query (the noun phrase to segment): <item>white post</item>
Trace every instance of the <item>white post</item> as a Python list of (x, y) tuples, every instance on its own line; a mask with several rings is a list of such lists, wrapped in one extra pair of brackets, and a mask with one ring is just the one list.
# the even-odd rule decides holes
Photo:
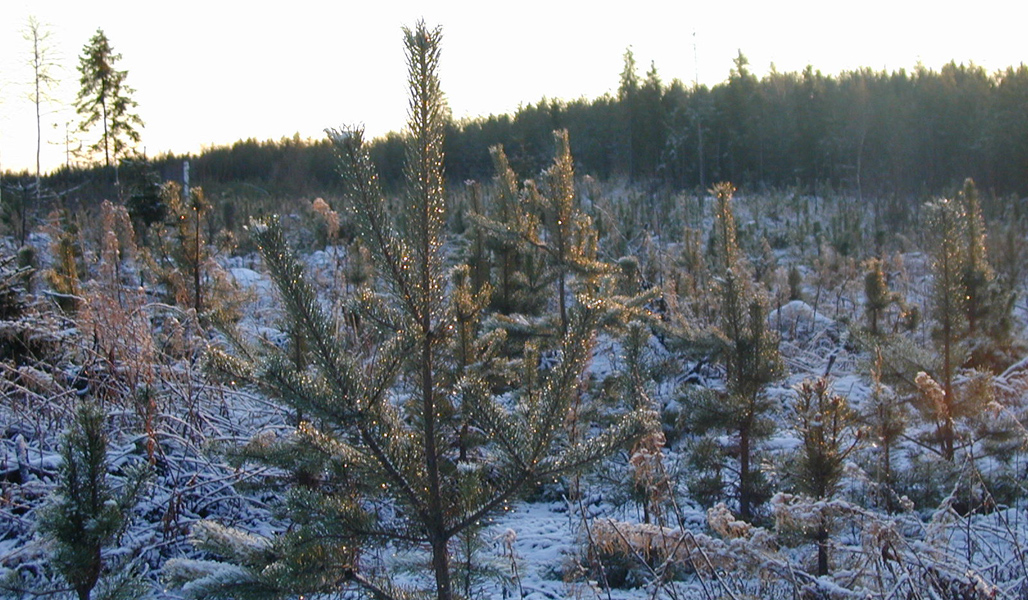
[(188, 160), (183, 160), (183, 200), (188, 203), (189, 199), (190, 190), (189, 177), (190, 165)]

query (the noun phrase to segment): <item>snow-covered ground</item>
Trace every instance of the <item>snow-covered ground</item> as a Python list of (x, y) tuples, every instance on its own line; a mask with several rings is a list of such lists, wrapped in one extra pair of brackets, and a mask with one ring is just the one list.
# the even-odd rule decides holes
[[(765, 505), (755, 525), (732, 520), (732, 498), (707, 510), (692, 496), (687, 482), (689, 445), (700, 436), (690, 431), (673, 431), (679, 422), (665, 421), (669, 442), (659, 453), (673, 492), (662, 501), (661, 526), (642, 524), (643, 510), (631, 490), (630, 455), (625, 451), (579, 477), (577, 496), (567, 480), (513, 504), (483, 527), (478, 557), (484, 575), (473, 584), (473, 598), (586, 599), (797, 597), (824, 598), (1028, 598), (1027, 524), (1024, 449), (1028, 358), (989, 381), (990, 400), (962, 422), (961, 435), (970, 442), (957, 465), (940, 460), (931, 442), (935, 424), (915, 415), (915, 392), (889, 389), (909, 416), (908, 428), (892, 450), (891, 461), (909, 495), (892, 499), (876, 478), (883, 451), (865, 430), (849, 441), (860, 446), (847, 460), (843, 482), (835, 498), (813, 501), (792, 493), (801, 441), (790, 412), (798, 383), (827, 373), (833, 390), (865, 415), (877, 390), (868, 374), (871, 355), (851, 337), (863, 298), (855, 263), (848, 282), (834, 284), (805, 266), (804, 300), (780, 301), (767, 316), (767, 325), (779, 333), (787, 375), (764, 390), (774, 407), (774, 432), (759, 443), (760, 468), (779, 492)], [(188, 541), (190, 528), (204, 518), (269, 537), (283, 525), (272, 513), (276, 494), (254, 485), (269, 474), (267, 469), (230, 464), (223, 451), (256, 435), (285, 435), (294, 419), (290, 412), (252, 390), (210, 377), (202, 368), (200, 347), (209, 342), (177, 314), (175, 324), (155, 310), (151, 335), (163, 362), (152, 371), (131, 374), (163, 387), (153, 411), (127, 401), (111, 404), (111, 480), (122, 486), (125, 465), (149, 461), (156, 474), (110, 558), (132, 558), (147, 568), (160, 597), (181, 598), (181, 589), (160, 587), (162, 567), (169, 558), (204, 558)], [(0, 569), (49, 579), (47, 546), (34, 529), (34, 514), (52, 488), (60, 462), (58, 439), (75, 403), (75, 373), (23, 366), (5, 367), (0, 422)], [(724, 390), (723, 369), (675, 354), (654, 335), (645, 348), (652, 378), (646, 382), (649, 399), (669, 415), (689, 410), (683, 383)], [(226, 258), (223, 267), (249, 299), (239, 328), (244, 335), (281, 345), (286, 342), (276, 290), (255, 256)], [(614, 335), (598, 335), (583, 386), (599, 389), (624, 366), (623, 349)], [(913, 251), (893, 259), (893, 282), (912, 304), (926, 307), (925, 255)], [(316, 285), (327, 293), (338, 289), (343, 248), (311, 252), (303, 258)], [(815, 577), (817, 548), (811, 537), (822, 519), (830, 522), (832, 575)], [(128, 378), (130, 355), (95, 361), (95, 378)], [(424, 558), (394, 555), (382, 548), (366, 560), (387, 567)], [(779, 281), (797, 254), (790, 249), (777, 253)], [(715, 436), (719, 446), (730, 449), (736, 441), (728, 431)], [(736, 465), (729, 459), (722, 470), (725, 483), (731, 486)], [(924, 348), (932, 343), (925, 327), (911, 336)], [(995, 444), (988, 434), (1003, 427), (1011, 435)], [(79, 335), (72, 322), (60, 321), (62, 335)], [(973, 385), (974, 374), (961, 372), (957, 385)], [(406, 580), (425, 582), (416, 569)], [(614, 577), (631, 583), (609, 588)]]

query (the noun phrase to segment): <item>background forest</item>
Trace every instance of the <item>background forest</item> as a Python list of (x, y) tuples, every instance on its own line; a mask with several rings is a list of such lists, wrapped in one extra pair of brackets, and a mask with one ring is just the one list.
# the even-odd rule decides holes
[[(991, 74), (978, 66), (950, 63), (938, 71), (926, 68), (891, 73), (867, 69), (828, 76), (809, 67), (801, 73), (771, 73), (759, 79), (749, 71), (746, 57), (740, 53), (726, 81), (712, 88), (662, 81), (655, 65), (642, 74), (628, 50), (617, 96), (590, 100), (544, 100), (523, 107), (515, 114), (446, 122), (445, 172), (451, 181), (487, 180), (493, 175), (488, 148), (501, 143), (518, 173), (536, 173), (549, 162), (552, 130), (568, 129), (579, 173), (603, 180), (619, 177), (675, 189), (706, 189), (716, 181), (732, 181), (748, 189), (793, 189), (807, 194), (834, 189), (874, 198), (922, 198), (951, 191), (969, 176), (982, 188), (994, 194), (1028, 195), (1028, 119), (1023, 108), (1028, 97), (1028, 69), (1023, 65)], [(164, 179), (181, 178), (181, 160), (190, 158), (194, 179), (210, 188), (252, 185), (275, 195), (332, 193), (339, 186), (331, 144), (324, 140), (284, 139), (277, 141), (245, 140), (188, 157), (158, 156), (149, 163)], [(399, 133), (371, 141), (370, 152), (386, 188), (397, 185), (402, 176), (403, 146)], [(87, 182), (100, 187), (107, 179), (92, 169), (62, 168), (48, 176), (47, 187), (59, 194)], [(85, 188), (71, 195), (96, 199), (112, 197), (115, 190)], [(8, 187), (20, 179), (17, 173), (5, 175)]]
[(366, 142), (360, 129), (329, 130), (326, 141), (245, 142), (193, 156), (126, 159), (112, 167), (57, 170), (39, 183), (24, 173), (4, 175), (0, 287), (0, 592), (5, 597), (168, 598), (424, 597), (449, 598), (1022, 598), (1026, 596), (1028, 364), (1024, 291), (1028, 260), (1028, 72), (1024, 66), (994, 74), (951, 63), (938, 72), (751, 75), (741, 53), (726, 83), (710, 88), (662, 83), (654, 67), (641, 77), (629, 51), (618, 96), (586, 101), (542, 101), (508, 116), (453, 122), (437, 75), (441, 31), (420, 24), (404, 32), (411, 111), (406, 131)]

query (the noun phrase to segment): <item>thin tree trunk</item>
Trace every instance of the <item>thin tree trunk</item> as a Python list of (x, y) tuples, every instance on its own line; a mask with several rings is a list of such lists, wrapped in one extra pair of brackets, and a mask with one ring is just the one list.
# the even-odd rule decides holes
[[(429, 259), (430, 241), (426, 235), (421, 246), (423, 251), (421, 319), (422, 335), (421, 377), (422, 393), (422, 415), (424, 420), (423, 449), (425, 455), (428, 480), (428, 503), (429, 523), (426, 523), (432, 551), (432, 562), (436, 583), (438, 600), (449, 600), (453, 597), (449, 563), (448, 538), (441, 494), (438, 449), (436, 443), (435, 422), (436, 412), (434, 392), (432, 345), (433, 336), (430, 304), (431, 278)], [(425, 202), (426, 214), (430, 203)]]
[(562, 267), (558, 281), (558, 289), (561, 329), (561, 334), (566, 334), (568, 327), (568, 320), (565, 294), (566, 292), (566, 276), (562, 266)]
[(103, 80), (101, 92), (101, 102), (103, 126), (103, 139), (105, 155), (105, 167), (110, 168), (111, 164), (109, 150), (109, 141), (108, 120), (106, 100), (107, 91), (106, 82)]
[(195, 216), (194, 229), (194, 252), (193, 271), (194, 293), (194, 306), (198, 315), (202, 310), (200, 262), (201, 262), (200, 218), (200, 211), (194, 207)]
[[(432, 143), (428, 138), (421, 140), (418, 147), (424, 149), (419, 158), (418, 172), (422, 175), (418, 180), (421, 224), (419, 229), (420, 261), (419, 303), (421, 334), (421, 380), (423, 431), (423, 442), (428, 489), (428, 522), (426, 528), (432, 550), (432, 565), (435, 577), (438, 600), (450, 600), (452, 596), (452, 586), (449, 562), (448, 536), (441, 494), (439, 459), (436, 436), (436, 411), (434, 389), (433, 332), (432, 305), (433, 300), (432, 259), (433, 249), (430, 224), (433, 220), (432, 185), (429, 175), (433, 169), (426, 152)], [(425, 94), (419, 94), (419, 111), (423, 123), (429, 124), (431, 111)], [(422, 73), (429, 71), (426, 64), (421, 64), (417, 70)], [(422, 131), (420, 135), (425, 136), (428, 132)]]
[(949, 292), (952, 288), (950, 280), (952, 272), (948, 254), (944, 254), (944, 284), (946, 293), (944, 297), (945, 306), (943, 312), (943, 376), (944, 398), (942, 408), (944, 412), (941, 430), (943, 458), (951, 462), (954, 458), (953, 397), (952, 381), (953, 367), (952, 363), (953, 341), (953, 321), (956, 308), (952, 306), (952, 296)]
[[(37, 206), (40, 200), (41, 190), (41, 113), (39, 70), (37, 65), (36, 71), (35, 84), (35, 100), (36, 116), (37, 136), (36, 159), (35, 194)], [(23, 225), (22, 229), (24, 230), (25, 219), (24, 215), (26, 211), (23, 205), (22, 215)], [(24, 233), (21, 242), (23, 246), (24, 243)]]
[(739, 486), (739, 503), (740, 517), (745, 521), (749, 521), (751, 517), (752, 492), (750, 478), (750, 427), (748, 423), (744, 423), (739, 429), (740, 441), (739, 457), (740, 463), (739, 477), (740, 481)]
[[(27, 238), (27, 194), (24, 194), (20, 214), (19, 246), (24, 246)], [(38, 189), (38, 182), (37, 184), (37, 191)]]

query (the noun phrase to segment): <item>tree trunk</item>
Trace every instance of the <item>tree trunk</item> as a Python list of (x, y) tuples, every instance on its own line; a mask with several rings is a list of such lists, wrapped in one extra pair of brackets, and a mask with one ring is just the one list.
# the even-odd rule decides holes
[[(36, 161), (35, 188), (35, 198), (37, 207), (40, 201), (41, 193), (41, 111), (40, 84), (40, 77), (38, 63), (38, 50), (36, 52), (35, 89), (36, 126), (37, 132)], [(24, 237), (25, 217), (26, 207), (22, 206), (22, 237), (20, 241), (21, 245), (24, 245)]]
[[(201, 281), (201, 251), (200, 228), (200, 211), (194, 208), (195, 215), (194, 232), (194, 257), (193, 272), (194, 294), (194, 308), (198, 315), (202, 312)], [(187, 203), (189, 198), (186, 198)]]
[[(954, 458), (954, 446), (953, 409), (954, 401), (953, 397), (952, 380), (953, 368), (952, 359), (954, 335), (952, 324), (955, 308), (949, 305), (948, 299), (943, 318), (943, 376), (944, 398), (942, 408), (945, 412), (941, 432), (942, 454), (945, 459), (952, 462)], [(945, 271), (949, 273), (948, 260)]]
[(103, 128), (103, 138), (105, 157), (105, 167), (110, 168), (111, 164), (109, 150), (109, 139), (108, 122), (106, 96), (107, 96), (106, 80), (104, 80), (101, 89), (101, 101)]
[(449, 556), (447, 539), (436, 539), (432, 541), (432, 563), (435, 576), (437, 593), (437, 600), (451, 600), (453, 596), (449, 565)]
[(750, 470), (750, 429), (749, 424), (743, 424), (739, 430), (740, 441), (739, 452), (740, 469), (739, 470), (739, 507), (741, 520), (750, 521), (752, 515), (751, 512), (752, 496)]
[(560, 313), (561, 331), (562, 334), (566, 334), (568, 327), (568, 320), (565, 294), (566, 292), (566, 276), (562, 266), (562, 269), (558, 281), (558, 296)]
[(817, 576), (825, 576), (829, 574), (828, 551), (828, 533), (827, 524), (822, 516), (816, 536), (818, 551)]
[(82, 578), (75, 577), (79, 582), (74, 586), (77, 594), (80, 600), (90, 600), (91, 592), (98, 582), (103, 563), (101, 552), (101, 547), (98, 543), (91, 551), (90, 562), (87, 569)]

